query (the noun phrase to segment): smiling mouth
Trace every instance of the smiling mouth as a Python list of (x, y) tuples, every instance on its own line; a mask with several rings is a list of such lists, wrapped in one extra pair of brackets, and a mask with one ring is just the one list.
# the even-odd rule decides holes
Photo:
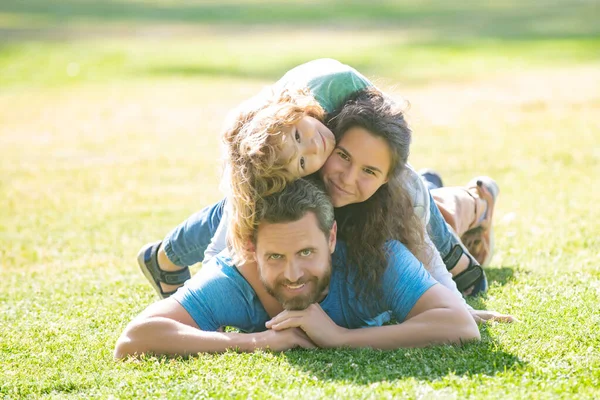
[(346, 190), (345, 190), (336, 184), (335, 182), (331, 181), (330, 182), (336, 189), (344, 194), (349, 195), (353, 195), (353, 193), (349, 192)]
[(289, 289), (292, 290), (298, 290), (302, 288), (307, 284), (303, 283), (302, 284), (290, 285), (292, 284), (284, 285), (284, 286)]

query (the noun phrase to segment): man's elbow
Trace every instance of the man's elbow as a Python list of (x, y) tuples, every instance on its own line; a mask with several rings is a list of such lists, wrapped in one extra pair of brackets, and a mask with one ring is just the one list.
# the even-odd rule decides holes
[(481, 338), (480, 332), (475, 322), (471, 321), (469, 324), (470, 326), (463, 328), (463, 332), (461, 336), (461, 344), (466, 342), (479, 341)]
[(115, 344), (115, 348), (113, 354), (115, 360), (120, 360), (125, 358), (135, 353), (131, 350), (131, 341), (127, 336), (121, 335)]
[(142, 330), (143, 330), (143, 321), (134, 320), (126, 327), (124, 331), (118, 339), (116, 343), (113, 355), (115, 360), (123, 359), (129, 356), (135, 356), (144, 353), (142, 337), (144, 337)]
[(480, 332), (476, 323), (467, 310), (462, 306), (460, 310), (455, 310), (456, 320), (455, 324), (456, 330), (456, 337), (454, 341), (457, 344), (463, 344), (467, 342), (479, 341), (481, 338)]

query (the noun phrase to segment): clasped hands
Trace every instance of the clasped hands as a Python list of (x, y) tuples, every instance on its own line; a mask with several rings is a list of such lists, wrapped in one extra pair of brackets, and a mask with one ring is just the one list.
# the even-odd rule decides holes
[(303, 310), (294, 311), (288, 310), (283, 311), (266, 323), (267, 331), (261, 332), (260, 345), (261, 348), (267, 348), (274, 351), (284, 351), (295, 347), (308, 348), (325, 348), (340, 347), (342, 338), (347, 329), (339, 326), (325, 313), (319, 304), (315, 303)]

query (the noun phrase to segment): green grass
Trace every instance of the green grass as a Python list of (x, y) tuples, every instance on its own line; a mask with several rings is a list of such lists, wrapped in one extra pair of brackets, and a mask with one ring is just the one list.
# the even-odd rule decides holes
[(503, 2), (497, 5), (466, 2), (456, 5), (440, 1), (379, 1), (373, 5), (358, 1), (316, 1), (292, 5), (287, 2), (242, 1), (224, 2), (191, 1), (170, 7), (159, 1), (128, 1), (94, 2), (80, 0), (62, 1), (57, 4), (31, 0), (27, 2), (8, 0), (0, 3), (0, 31), (5, 39), (0, 44), (0, 85), (5, 87), (38, 85), (47, 86), (140, 79), (169, 79), (175, 77), (235, 77), (268, 81), (276, 80), (282, 72), (310, 58), (335, 57), (372, 76), (396, 80), (407, 85), (426, 85), (432, 78), (465, 81), (507, 71), (519, 71), (547, 65), (566, 65), (600, 61), (600, 29), (595, 22), (598, 15), (597, 5), (589, 1)]
[(352, 35), (335, 32), (331, 34), (296, 32), (297, 36), (312, 39), (289, 46), (289, 36), (272, 37), (278, 33), (270, 32), (249, 35), (253, 45), (247, 46), (248, 34), (211, 35), (207, 38), (182, 38), (176, 41), (131, 38), (103, 40), (94, 37), (84, 41), (52, 42), (29, 41), (6, 45), (0, 53), (0, 84), (6, 87), (38, 85), (55, 87), (75, 84), (117, 82), (124, 80), (160, 80), (178, 78), (237, 78), (267, 82), (277, 80), (282, 72), (309, 59), (324, 57), (333, 57), (351, 65), (378, 80), (390, 81), (415, 86), (429, 83), (432, 76), (451, 81), (467, 81), (509, 71), (519, 71), (542, 67), (546, 65), (565, 66), (581, 63), (597, 63), (600, 59), (600, 38), (505, 41), (409, 43), (402, 37), (385, 37), (385, 32), (366, 33), (362, 39), (356, 40)]
[[(449, 5), (443, 1), (358, 3), (316, 2), (293, 6), (255, 2), (232, 3), (186, 2), (178, 7), (155, 1), (90, 2), (76, 1), (58, 3), (5, 1), (0, 4), (0, 281), (0, 398), (61, 398), (322, 397), (355, 398), (597, 398), (600, 385), (600, 270), (598, 260), (600, 249), (600, 193), (597, 178), (600, 174), (600, 44), (597, 5), (588, 1)], [(472, 301), (475, 306), (510, 313), (522, 320), (520, 324), (482, 326), (482, 342), (465, 346), (391, 351), (318, 350), (275, 353), (204, 355), (184, 360), (148, 357), (140, 361), (113, 362), (112, 346), (128, 321), (155, 298), (135, 265), (135, 253), (143, 243), (163, 237), (167, 231), (202, 206), (218, 199), (218, 133), (227, 111), (296, 64), (320, 56), (338, 57), (376, 80), (380, 87), (411, 102), (409, 116), (416, 135), (410, 160), (414, 166), (438, 168), (449, 185), (460, 185), (481, 172), (495, 177), (502, 189), (495, 217), (496, 254), (488, 270), (491, 286), (488, 295)]]

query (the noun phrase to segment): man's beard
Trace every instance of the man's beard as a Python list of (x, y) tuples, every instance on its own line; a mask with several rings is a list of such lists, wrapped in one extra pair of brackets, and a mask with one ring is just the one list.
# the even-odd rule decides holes
[[(319, 301), (321, 296), (329, 285), (331, 276), (331, 266), (325, 274), (321, 278), (314, 276), (305, 280), (301, 280), (293, 283), (295, 285), (304, 284), (313, 288), (310, 292), (303, 295), (299, 295), (291, 297), (286, 297), (284, 294), (284, 285), (293, 284), (285, 279), (276, 282), (274, 286), (270, 285), (261, 278), (263, 284), (268, 293), (279, 301), (285, 310), (304, 310), (310, 305)], [(331, 265), (331, 261), (328, 262)]]

